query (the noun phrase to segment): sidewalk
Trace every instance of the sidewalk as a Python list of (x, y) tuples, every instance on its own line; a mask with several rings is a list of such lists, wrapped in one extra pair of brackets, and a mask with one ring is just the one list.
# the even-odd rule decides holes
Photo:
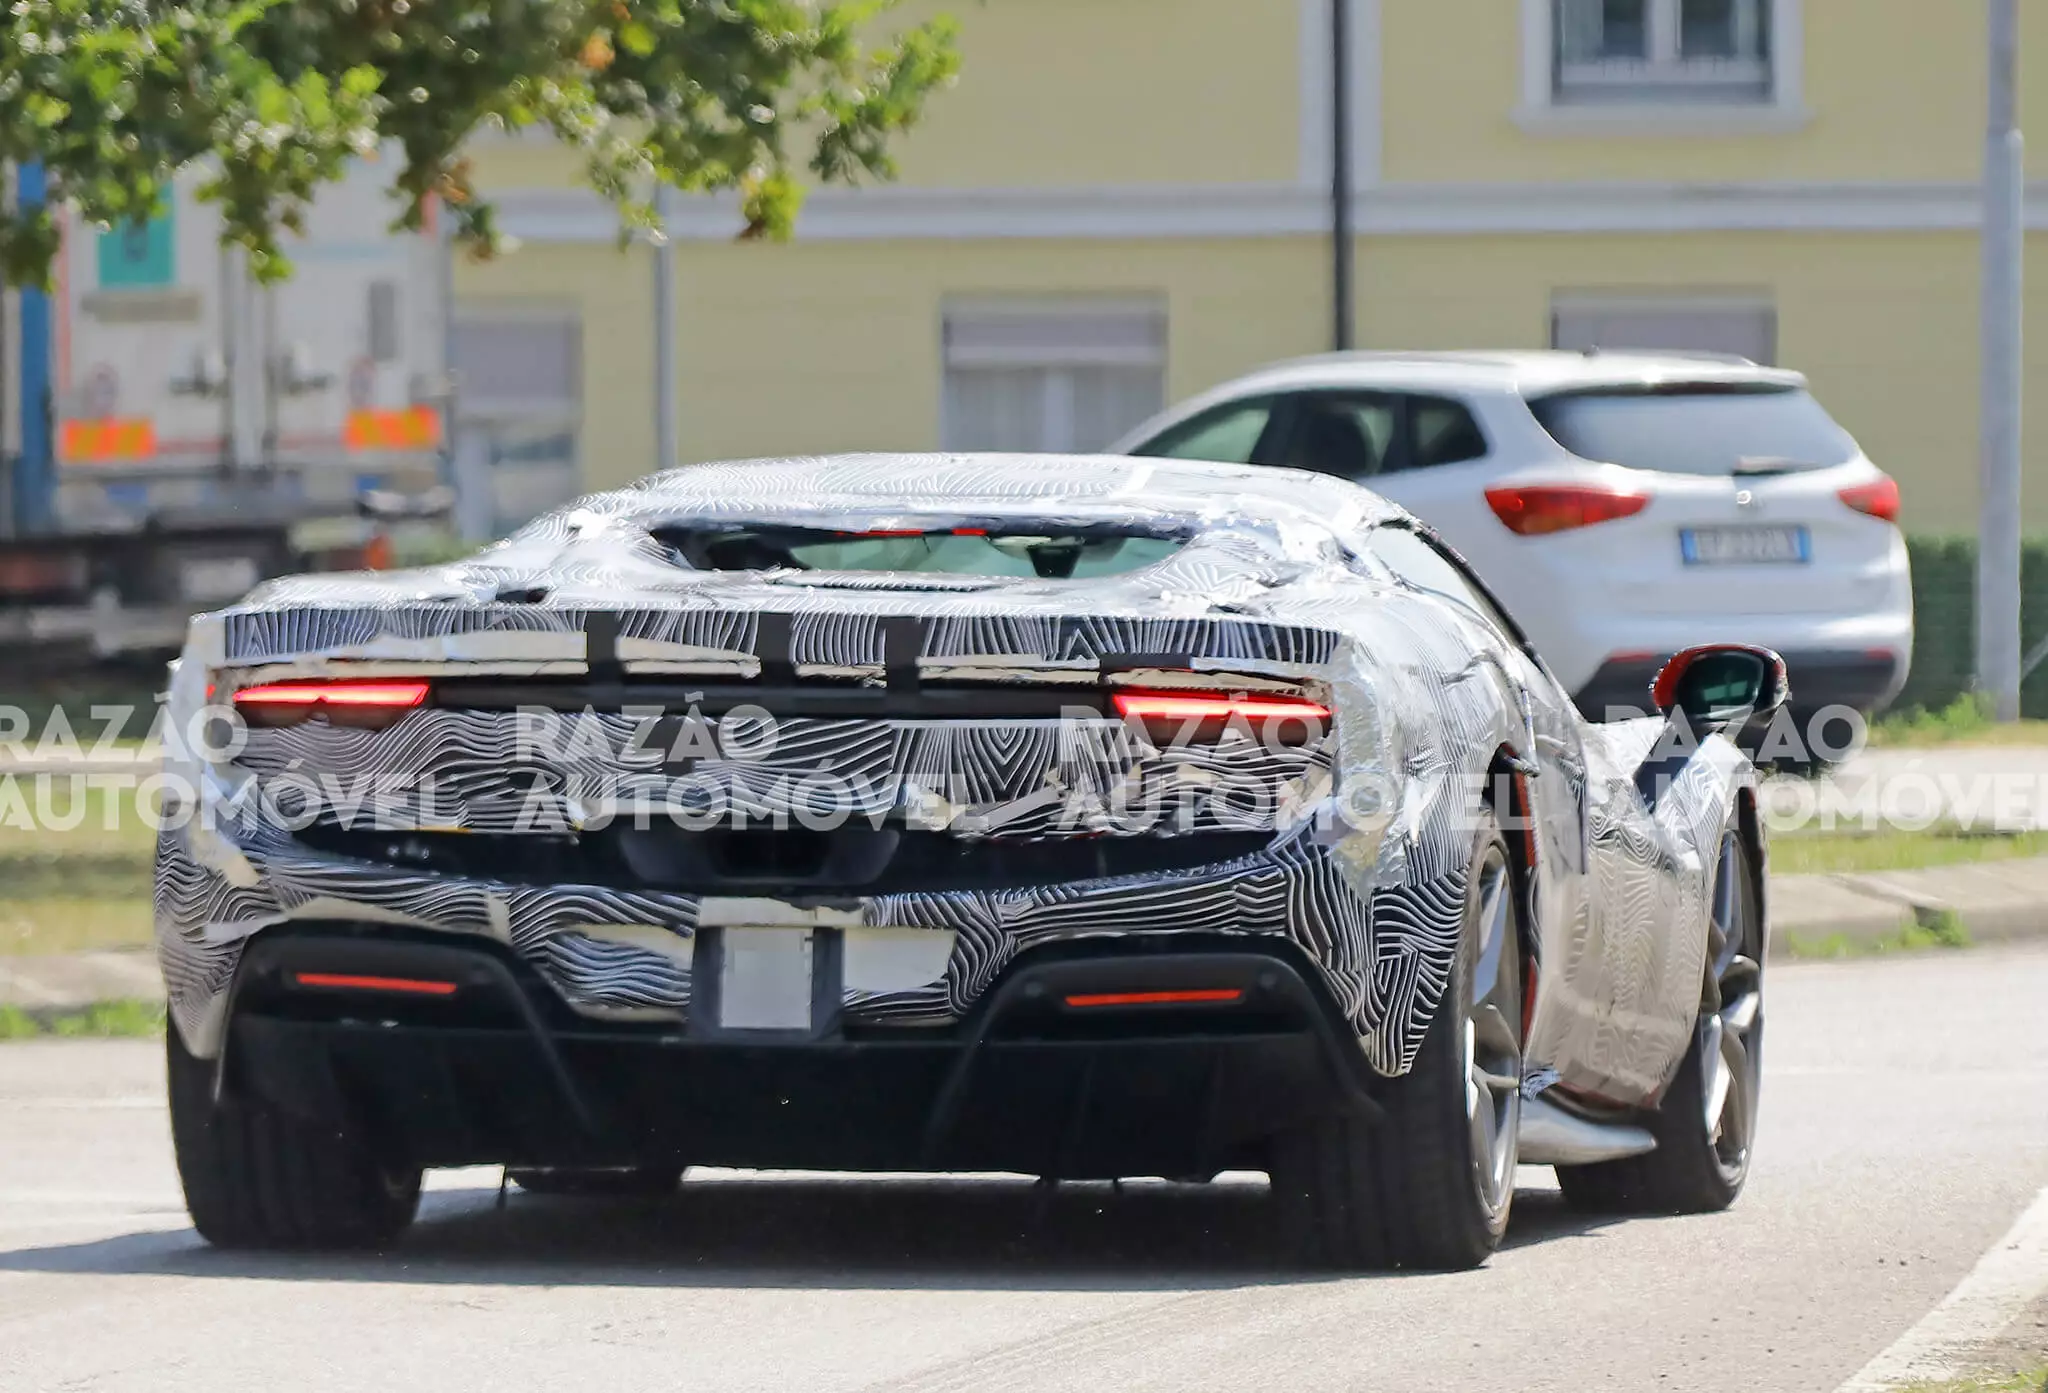
[(154, 745), (116, 747), (95, 755), (93, 741), (85, 740), (76, 756), (55, 754), (39, 757), (31, 753), (18, 757), (0, 752), (0, 776), (71, 775), (85, 777), (132, 774), (141, 778), (156, 773), (161, 766), (162, 748)]
[[(2048, 827), (2048, 747), (1949, 746), (1862, 751), (1811, 785), (1816, 806), (1832, 806), (1847, 814), (1861, 815), (1867, 810), (1888, 821), (1925, 822), (1939, 820), (2010, 831)], [(1772, 805), (1781, 808), (1801, 806), (1795, 801)]]
[[(1889, 942), (1916, 924), (1926, 927), (1952, 913), (1975, 944), (2048, 938), (2048, 857), (2032, 859), (1883, 872), (1777, 876), (1770, 883), (1773, 957), (1783, 959), (1794, 937), (1812, 943), (1839, 939), (1853, 948)], [(75, 1010), (98, 1001), (125, 999), (161, 1000), (163, 989), (153, 954), (145, 948), (57, 956), (0, 958), (0, 1005), (44, 1012)]]

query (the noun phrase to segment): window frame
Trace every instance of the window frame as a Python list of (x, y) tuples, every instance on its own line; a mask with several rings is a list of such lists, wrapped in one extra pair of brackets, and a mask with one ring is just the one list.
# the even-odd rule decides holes
[[(1301, 387), (1278, 395), (1283, 405), (1275, 420), (1284, 420), (1284, 429), (1277, 443), (1273, 463), (1279, 463), (1292, 443), (1301, 403), (1310, 397), (1382, 397), (1393, 402), (1393, 438), (1376, 474), (1349, 481), (1370, 488), (1374, 479), (1480, 463), (1494, 455), (1494, 442), (1479, 413), (1465, 400), (1443, 392), (1414, 390), (1396, 387)], [(1419, 403), (1445, 403), (1466, 413), (1485, 446), (1483, 453), (1461, 460), (1425, 465), (1416, 464), (1415, 414)]]
[[(1320, 386), (1288, 388), (1236, 397), (1208, 406), (1163, 428), (1128, 451), (1136, 458), (1197, 458), (1190, 456), (1167, 456), (1153, 452), (1160, 441), (1194, 433), (1221, 416), (1252, 406), (1266, 406), (1270, 415), (1247, 461), (1218, 461), (1282, 468), (1300, 421), (1302, 403), (1311, 398), (1380, 398), (1392, 403), (1393, 435), (1378, 473), (1350, 481), (1370, 488), (1372, 480), (1386, 476), (1483, 462), (1494, 455), (1494, 442), (1479, 412), (1467, 401), (1449, 393), (1377, 386)], [(1465, 413), (1485, 447), (1482, 453), (1463, 459), (1422, 466), (1416, 465), (1416, 412), (1419, 404), (1444, 404)]]
[(1617, 353), (1636, 352), (1626, 341), (1588, 344), (1574, 341), (1562, 332), (1568, 323), (1594, 317), (1669, 320), (1692, 316), (1721, 319), (1725, 323), (1737, 317), (1753, 317), (1753, 325), (1762, 330), (1765, 343), (1763, 356), (1696, 347), (1661, 347), (1642, 350), (1651, 353), (1701, 357), (1707, 360), (1735, 358), (1765, 367), (1777, 367), (1782, 331), (1782, 316), (1774, 293), (1766, 288), (1702, 285), (1655, 292), (1612, 291), (1598, 288), (1560, 287), (1552, 289), (1548, 346), (1564, 351), (1584, 353), (1589, 346)]
[(1357, 398), (1364, 397), (1382, 398), (1391, 402), (1392, 433), (1388, 451), (1382, 458), (1380, 470), (1362, 478), (1333, 474), (1325, 475), (1369, 488), (1373, 480), (1405, 469), (1408, 446), (1405, 403), (1399, 390), (1372, 386), (1348, 387), (1325, 387), (1298, 388), (1277, 394), (1280, 403), (1274, 415), (1280, 431), (1274, 445), (1274, 456), (1270, 463), (1275, 467), (1287, 467), (1285, 460), (1294, 443), (1303, 415), (1303, 406), (1310, 398), (1333, 397)]
[[(937, 427), (941, 449), (956, 449), (960, 424), (952, 404), (955, 375), (987, 370), (1012, 370), (1039, 374), (1036, 451), (1075, 452), (1077, 380), (1081, 374), (1101, 369), (1129, 369), (1156, 376), (1158, 390), (1141, 421), (1155, 415), (1167, 399), (1169, 308), (1164, 295), (1126, 293), (1049, 295), (1002, 294), (944, 297), (939, 308), (940, 384)], [(1025, 326), (1051, 332), (1035, 339)], [(1124, 332), (1098, 337), (1104, 327)]]
[[(1572, 101), (1561, 88), (1557, 50), (1557, 0), (1520, 0), (1523, 59), (1522, 102), (1513, 115), (1518, 125), (1532, 134), (1654, 137), (1671, 134), (1764, 134), (1796, 131), (1810, 122), (1811, 115), (1804, 103), (1804, 0), (1762, 0), (1768, 9), (1769, 57), (1765, 95), (1758, 100), (1699, 99), (1698, 84), (1676, 79), (1665, 84), (1652, 77), (1641, 85), (1648, 90), (1639, 97), (1594, 102)], [(1677, 5), (1679, 0), (1649, 0), (1651, 4)]]

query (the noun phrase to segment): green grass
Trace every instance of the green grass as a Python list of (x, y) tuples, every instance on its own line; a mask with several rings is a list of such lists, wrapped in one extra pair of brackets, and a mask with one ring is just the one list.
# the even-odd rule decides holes
[[(78, 826), (61, 830), (0, 825), (0, 956), (61, 953), (148, 944), (152, 935), (151, 872), (155, 833), (131, 796), (95, 789), (76, 789), (83, 794), (83, 806), (73, 801), (74, 789), (68, 778), (52, 781), (47, 810), (59, 823), (82, 811)], [(17, 783), (32, 815), (39, 813), (31, 780)]]
[(1917, 1382), (1906, 1387), (1901, 1393), (2044, 1393), (2048, 1388), (2048, 1364), (2026, 1372), (2003, 1376), (1995, 1375), (1937, 1382)]
[(49, 1038), (143, 1038), (161, 1035), (165, 1025), (165, 1009), (162, 1003), (138, 1000), (119, 1000), (93, 1004), (81, 1010), (54, 1012), (32, 1011), (0, 1005), (0, 1041)]
[(61, 708), (75, 739), (88, 751), (108, 731), (105, 723), (92, 719), (91, 710), (95, 705), (135, 708), (118, 732), (120, 744), (141, 743), (157, 715), (156, 695), (166, 687), (168, 679), (164, 668), (155, 664), (112, 665), (76, 672), (10, 676), (5, 688), (0, 690), (0, 709), (20, 710), (30, 727), (23, 743), (32, 751), (44, 734), (53, 712)]
[(1871, 748), (1914, 748), (1954, 744), (2009, 746), (2048, 746), (2048, 720), (2024, 720), (2010, 724), (1999, 724), (1992, 717), (1989, 699), (1982, 694), (1971, 693), (1957, 697), (1946, 706), (1935, 710), (1917, 707), (1887, 713), (1871, 724), (1868, 743)]
[(1839, 933), (1816, 938), (1788, 932), (1784, 938), (1785, 948), (1791, 958), (1805, 960), (1835, 960), (1967, 948), (1972, 942), (1966, 926), (1953, 910), (1921, 911), (1918, 922), (1884, 938), (1873, 940), (1855, 939)]
[(1773, 834), (1770, 840), (1770, 863), (1773, 874), (1839, 873), (1893, 870), (2048, 856), (2048, 831), (2003, 832), (1965, 829), (1945, 823), (1921, 831), (1890, 830), (1806, 830)]

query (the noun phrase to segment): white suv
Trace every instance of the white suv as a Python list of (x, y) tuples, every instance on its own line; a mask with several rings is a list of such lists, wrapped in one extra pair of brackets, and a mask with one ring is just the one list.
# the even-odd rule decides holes
[(1889, 702), (1906, 680), (1913, 638), (1907, 553), (1897, 525), (1899, 490), (1808, 392), (1802, 376), (1737, 359), (1623, 352), (1332, 354), (1275, 365), (1229, 383), (1159, 415), (1109, 448), (1116, 453), (1297, 467), (1351, 478), (1410, 509), (1464, 555), (1516, 617), (1545, 661), (1590, 717), (1646, 706), (1650, 680), (1666, 656), (1694, 644), (1733, 640), (1774, 647), (1787, 659), (1796, 705), (1806, 713), (1837, 703), (1868, 711)]

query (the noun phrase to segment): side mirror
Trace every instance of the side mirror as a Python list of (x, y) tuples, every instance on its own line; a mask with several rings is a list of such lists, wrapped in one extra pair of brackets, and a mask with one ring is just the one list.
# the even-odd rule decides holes
[(1770, 649), (1748, 645), (1716, 644), (1684, 649), (1668, 661), (1655, 679), (1651, 693), (1656, 708), (1668, 719), (1684, 718), (1694, 728), (1721, 729), (1734, 739), (1747, 730), (1764, 728), (1791, 697), (1784, 659)]

